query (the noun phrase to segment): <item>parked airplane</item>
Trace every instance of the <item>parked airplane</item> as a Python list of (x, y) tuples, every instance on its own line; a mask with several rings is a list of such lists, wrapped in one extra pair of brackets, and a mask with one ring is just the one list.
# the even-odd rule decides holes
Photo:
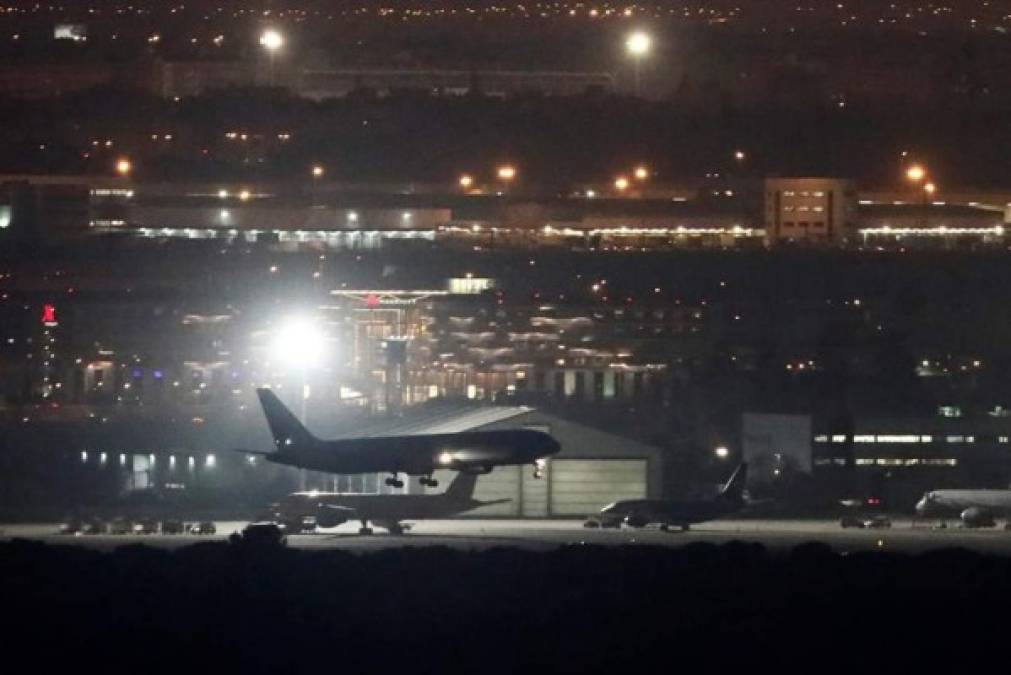
[(741, 463), (717, 495), (709, 499), (686, 501), (647, 499), (626, 500), (613, 503), (603, 508), (598, 518), (601, 526), (619, 526), (624, 523), (633, 527), (643, 527), (650, 523), (659, 523), (664, 530), (673, 525), (678, 526), (684, 531), (689, 530), (692, 524), (716, 519), (740, 510), (745, 506), (744, 488), (747, 472), (747, 464)]
[(937, 517), (958, 516), (967, 527), (993, 527), (995, 516), (1011, 516), (1011, 490), (989, 489), (945, 489), (926, 492), (915, 507), (918, 515), (925, 517)]
[(352, 520), (361, 521), (360, 534), (372, 534), (369, 522), (388, 530), (393, 534), (403, 534), (405, 527), (401, 521), (434, 518), (445, 518), (481, 507), (511, 501), (507, 499), (487, 501), (474, 500), (473, 495), (478, 475), (462, 472), (457, 474), (444, 493), (431, 495), (377, 494), (343, 494), (315, 492), (298, 492), (287, 496), (276, 505), (273, 516), (276, 521), (284, 524), (288, 532), (299, 532), (315, 526), (326, 528), (335, 527)]
[(402, 473), (422, 477), (421, 484), (432, 487), (438, 486), (431, 474), (438, 468), (474, 473), (489, 473), (495, 466), (534, 464), (534, 477), (539, 478), (543, 475), (543, 459), (558, 452), (561, 445), (549, 434), (538, 430), (518, 429), (322, 440), (312, 435), (269, 389), (258, 389), (257, 393), (276, 446), (276, 452), (242, 451), (263, 456), (270, 462), (306, 469), (341, 474), (382, 473), (393, 474), (386, 481), (387, 486), (404, 487), (395, 474)]

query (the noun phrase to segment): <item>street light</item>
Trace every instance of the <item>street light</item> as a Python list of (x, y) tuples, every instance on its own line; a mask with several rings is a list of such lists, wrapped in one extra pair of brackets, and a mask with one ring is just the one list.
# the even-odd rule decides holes
[(267, 29), (261, 35), (259, 42), (262, 47), (267, 51), (269, 59), (269, 83), (272, 88), (274, 85), (274, 63), (276, 53), (283, 47), (285, 42), (284, 37), (280, 32), (275, 29)]
[(724, 446), (719, 446), (714, 449), (714, 453), (717, 458), (722, 459), (726, 459), (729, 455), (729, 449)]
[[(927, 215), (927, 204), (928, 196), (933, 194), (936, 187), (933, 183), (927, 183), (923, 185), (921, 210), (920, 217), (920, 227), (925, 228), (928, 220)], [(914, 183), (919, 183), (925, 179), (927, 175), (926, 169), (921, 164), (914, 164), (907, 169), (906, 174), (907, 179)]]
[(628, 36), (625, 44), (628, 52), (634, 60), (634, 90), (637, 97), (640, 95), (640, 66), (642, 58), (646, 56), (650, 51), (652, 46), (652, 39), (649, 34), (642, 31), (636, 31)]
[(920, 164), (915, 164), (907, 169), (906, 174), (907, 179), (913, 182), (920, 182), (926, 177), (926, 171)]
[(615, 179), (614, 184), (615, 189), (620, 192), (624, 192), (629, 186), (629, 182), (627, 178), (623, 176), (619, 176), (619, 177)]
[(319, 164), (314, 164), (311, 169), (312, 183), (312, 200), (314, 207), (316, 202), (317, 190), (318, 181), (325, 175), (325, 167)]
[(505, 182), (509, 182), (515, 179), (517, 172), (516, 168), (511, 165), (502, 165), (497, 170), (497, 175), (500, 180)]
[(649, 169), (645, 166), (641, 165), (636, 167), (634, 171), (634, 177), (640, 181), (644, 181), (648, 179), (649, 175)]
[(132, 162), (126, 158), (121, 158), (117, 160), (115, 168), (117, 174), (125, 178), (129, 176), (133, 169)]
[(470, 189), (473, 183), (473, 178), (469, 175), (465, 174), (461, 175), (458, 181), (460, 187), (466, 190)]
[(742, 162), (746, 159), (746, 153), (741, 150), (737, 150), (734, 154), (735, 161)]

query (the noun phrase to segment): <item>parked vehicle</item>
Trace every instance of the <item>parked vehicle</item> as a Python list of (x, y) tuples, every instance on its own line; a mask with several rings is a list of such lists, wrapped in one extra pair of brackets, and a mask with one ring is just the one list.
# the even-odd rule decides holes
[(108, 533), (114, 535), (125, 535), (130, 534), (133, 530), (133, 526), (130, 521), (122, 517), (116, 517), (108, 523)]
[(843, 528), (865, 528), (865, 521), (854, 515), (845, 515), (840, 520), (840, 526)]
[(286, 546), (287, 540), (281, 527), (276, 522), (254, 522), (247, 525), (240, 534), (233, 534), (231, 538), (232, 542), (239, 545), (265, 548)]
[(872, 529), (890, 528), (892, 524), (889, 518), (883, 515), (874, 515), (864, 521), (864, 527)]
[(214, 523), (210, 521), (203, 521), (198, 523), (194, 523), (190, 528), (189, 533), (197, 535), (201, 535), (216, 534), (216, 528)]
[(162, 534), (170, 535), (181, 534), (183, 533), (184, 526), (182, 521), (176, 520), (166, 520), (161, 522), (161, 530)]

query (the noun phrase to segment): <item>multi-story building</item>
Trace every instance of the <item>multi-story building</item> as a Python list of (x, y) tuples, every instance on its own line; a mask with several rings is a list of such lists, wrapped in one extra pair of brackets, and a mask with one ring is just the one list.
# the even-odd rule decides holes
[(844, 242), (855, 234), (857, 197), (851, 183), (844, 179), (804, 177), (800, 178), (768, 178), (765, 182), (765, 235), (770, 244), (794, 243), (812, 245), (837, 245)]

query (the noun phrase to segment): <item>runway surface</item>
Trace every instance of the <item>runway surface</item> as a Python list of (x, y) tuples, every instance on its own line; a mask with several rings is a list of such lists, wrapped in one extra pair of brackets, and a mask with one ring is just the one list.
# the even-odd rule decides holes
[[(637, 545), (682, 546), (700, 542), (718, 544), (734, 541), (758, 542), (774, 550), (784, 550), (806, 542), (821, 542), (841, 553), (872, 550), (883, 550), (915, 553), (938, 548), (961, 547), (980, 552), (1011, 555), (1011, 532), (1001, 528), (970, 530), (954, 527), (933, 530), (929, 524), (897, 519), (889, 529), (842, 529), (836, 520), (722, 520), (695, 526), (689, 532), (663, 531), (654, 528), (613, 530), (584, 528), (579, 520), (435, 520), (417, 522), (405, 535), (391, 535), (380, 529), (370, 536), (360, 536), (356, 528), (348, 525), (314, 534), (288, 535), (288, 546), (306, 550), (339, 549), (351, 552), (368, 552), (406, 546), (445, 546), (462, 550), (480, 550), (501, 546), (535, 550), (549, 550), (566, 545)], [(217, 522), (218, 534), (206, 536), (190, 535), (60, 535), (56, 523), (0, 525), (0, 540), (19, 538), (69, 545), (78, 545), (107, 550), (126, 545), (139, 544), (162, 548), (175, 548), (205, 541), (225, 541), (230, 534), (241, 530), (245, 522)]]

